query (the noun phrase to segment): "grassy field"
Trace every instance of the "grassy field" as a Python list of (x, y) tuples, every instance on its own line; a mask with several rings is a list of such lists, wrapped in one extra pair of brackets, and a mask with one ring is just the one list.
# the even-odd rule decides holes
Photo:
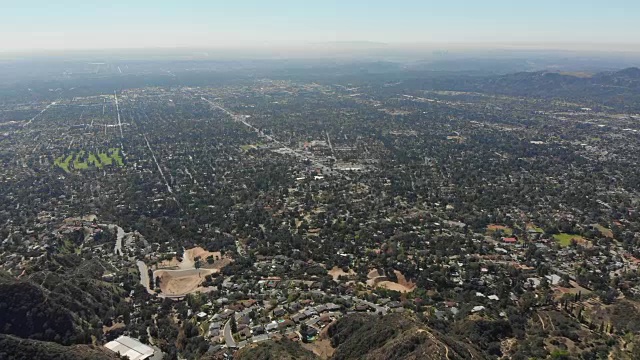
[(559, 243), (561, 247), (566, 247), (570, 245), (572, 240), (573, 239), (574, 239), (579, 243), (583, 243), (587, 241), (586, 239), (579, 235), (573, 234), (563, 233), (559, 233), (561, 234), (557, 234), (553, 235), (554, 239)]
[(245, 152), (250, 150), (253, 149), (257, 149), (258, 147), (263, 145), (263, 144), (259, 142), (255, 144), (250, 144), (242, 145), (240, 146), (241, 150), (245, 151)]
[(69, 168), (72, 158), (73, 160), (73, 155), (69, 155), (67, 156), (61, 156), (55, 159), (54, 164), (62, 169), (66, 172), (68, 173), (70, 172), (70, 168)]
[(543, 233), (544, 231), (543, 229), (539, 227), (532, 223), (528, 223), (526, 226), (527, 231), (528, 230), (532, 230), (538, 233)]
[(118, 166), (124, 166), (123, 158), (122, 157), (120, 153), (120, 149), (118, 148), (110, 148), (109, 151), (112, 160), (116, 161), (116, 162)]
[(106, 151), (98, 151), (97, 155), (92, 152), (87, 152), (83, 150), (75, 153), (60, 156), (54, 160), (54, 165), (62, 169), (66, 172), (69, 173), (74, 170), (84, 170), (92, 167), (100, 169), (105, 166), (109, 166), (115, 164), (118, 166), (124, 166), (124, 161), (119, 148), (111, 148)]
[(594, 227), (604, 236), (608, 238), (613, 238), (613, 234), (612, 230), (603, 226), (599, 224), (594, 225)]
[(81, 160), (84, 156), (85, 155), (85, 151), (83, 150), (76, 154), (75, 159), (73, 163), (73, 168), (78, 170), (87, 169), (89, 166), (87, 162), (87, 161), (82, 162)]
[(491, 224), (487, 226), (487, 234), (491, 234), (495, 232), (500, 231), (505, 235), (510, 237), (513, 233), (513, 229), (503, 225)]
[(102, 168), (103, 166), (103, 165), (98, 159), (95, 154), (91, 153), (90, 153), (87, 160), (87, 163), (92, 164), (94, 166), (98, 168)]

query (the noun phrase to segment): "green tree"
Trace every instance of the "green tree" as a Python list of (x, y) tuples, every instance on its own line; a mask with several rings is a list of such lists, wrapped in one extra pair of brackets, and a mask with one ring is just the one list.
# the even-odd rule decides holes
[(237, 333), (238, 329), (237, 328), (237, 323), (235, 317), (235, 315), (232, 315), (230, 321), (230, 325), (232, 333)]

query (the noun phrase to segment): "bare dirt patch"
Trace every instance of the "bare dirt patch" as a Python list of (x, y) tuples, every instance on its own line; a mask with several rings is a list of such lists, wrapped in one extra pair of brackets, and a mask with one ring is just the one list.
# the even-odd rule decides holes
[(398, 270), (394, 270), (394, 272), (398, 280), (397, 283), (402, 286), (411, 291), (416, 287), (415, 283), (407, 280), (405, 276), (399, 271)]
[(103, 334), (106, 334), (107, 332), (122, 328), (123, 328), (126, 326), (125, 324), (121, 322), (116, 322), (118, 323), (113, 323), (112, 326), (106, 327), (108, 326), (103, 325)]
[(196, 247), (185, 251), (185, 258), (190, 257), (191, 260), (193, 260), (197, 257), (199, 257), (203, 260), (205, 260), (210, 256), (212, 256), (215, 260), (216, 258), (220, 259), (222, 257), (220, 252), (211, 252), (207, 251), (200, 247)]
[(156, 270), (154, 273), (154, 277), (160, 277), (160, 288), (163, 293), (171, 296), (184, 295), (198, 290), (204, 281), (206, 276), (217, 272), (219, 270), (211, 269), (189, 269), (185, 270)]
[(403, 274), (399, 271), (395, 270), (394, 271), (398, 280), (397, 282), (393, 282), (389, 280), (386, 276), (381, 276), (377, 269), (373, 269), (375, 270), (370, 271), (367, 276), (370, 280), (367, 280), (367, 285), (374, 287), (382, 287), (387, 289), (396, 291), (404, 293), (412, 292), (416, 287), (414, 283), (407, 281)]
[[(179, 262), (175, 258), (161, 262), (154, 273), (154, 282), (156, 277), (160, 277), (160, 290), (164, 295), (173, 296), (185, 295), (197, 291), (206, 291), (201, 285), (205, 280), (206, 276), (221, 271), (219, 270), (233, 261), (229, 258), (223, 258), (220, 252), (210, 252), (200, 247), (196, 247), (184, 251), (183, 261)], [(211, 264), (207, 262), (207, 257), (211, 257), (215, 260)], [(199, 259), (199, 268), (196, 270), (196, 259)]]
[(381, 275), (377, 269), (372, 269), (367, 275), (367, 276), (369, 279), (373, 279), (381, 276)]
[(398, 283), (393, 282), (389, 281), (382, 281), (377, 284), (378, 287), (382, 287), (391, 290), (397, 291), (402, 293), (406, 293), (411, 292), (413, 291), (415, 287), (413, 288), (409, 288)]
[(214, 259), (221, 259), (222, 257), (220, 252), (210, 252), (200, 247), (194, 247), (196, 248), (189, 249), (184, 251), (183, 259), (179, 266), (182, 269), (190, 269), (195, 267), (195, 259), (200, 258), (201, 265), (202, 264), (206, 263), (206, 258), (212, 255)]
[(312, 352), (316, 355), (322, 359), (327, 359), (331, 357), (335, 351), (335, 349), (331, 347), (330, 339), (323, 339), (321, 340), (317, 340), (313, 343), (301, 344), (304, 348)]
[(302, 344), (303, 347), (312, 352), (322, 359), (328, 359), (334, 354), (335, 350), (331, 345), (330, 339), (328, 337), (328, 329), (333, 323), (333, 322), (322, 329), (319, 334), (318, 338), (319, 339), (312, 343)]
[(179, 267), (180, 261), (177, 260), (177, 257), (173, 257), (173, 258), (168, 260), (164, 260), (158, 263), (156, 267), (158, 269), (176, 269)]
[(344, 272), (340, 267), (335, 266), (330, 270), (329, 269), (328, 274), (332, 276), (334, 281), (338, 281), (339, 276), (348, 276), (346, 277), (354, 276), (357, 274), (351, 269), (350, 268), (348, 272)]

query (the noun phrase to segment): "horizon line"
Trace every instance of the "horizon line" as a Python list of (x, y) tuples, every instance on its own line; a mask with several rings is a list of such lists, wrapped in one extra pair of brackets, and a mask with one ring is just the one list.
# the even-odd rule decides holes
[(374, 50), (425, 51), (443, 50), (464, 51), (479, 50), (483, 51), (510, 50), (554, 51), (565, 52), (607, 52), (614, 51), (620, 53), (640, 53), (640, 43), (616, 42), (599, 43), (575, 42), (560, 41), (556, 42), (541, 42), (537, 41), (527, 42), (441, 42), (434, 41), (428, 42), (388, 42), (364, 40), (344, 40), (340, 41), (320, 41), (301, 43), (284, 44), (280, 43), (231, 44), (195, 45), (161, 46), (139, 46), (75, 47), (51, 48), (42, 47), (34, 48), (28, 48), (0, 49), (0, 54), (13, 54), (71, 52), (137, 51), (211, 51), (222, 50), (245, 51), (312, 50), (346, 50), (359, 51)]

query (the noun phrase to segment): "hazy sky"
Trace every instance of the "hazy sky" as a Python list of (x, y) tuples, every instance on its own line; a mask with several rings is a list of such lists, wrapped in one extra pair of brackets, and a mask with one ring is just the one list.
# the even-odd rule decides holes
[(223, 1), (213, 0), (112, 0), (108, 1), (78, 0), (6, 0), (0, 9), (0, 51), (40, 49), (83, 49), (149, 47), (216, 47), (275, 46), (338, 41), (369, 41), (393, 43), (410, 43), (519, 44), (523, 43), (574, 44), (640, 43), (640, 1), (636, 0), (444, 0), (227, 0)]

